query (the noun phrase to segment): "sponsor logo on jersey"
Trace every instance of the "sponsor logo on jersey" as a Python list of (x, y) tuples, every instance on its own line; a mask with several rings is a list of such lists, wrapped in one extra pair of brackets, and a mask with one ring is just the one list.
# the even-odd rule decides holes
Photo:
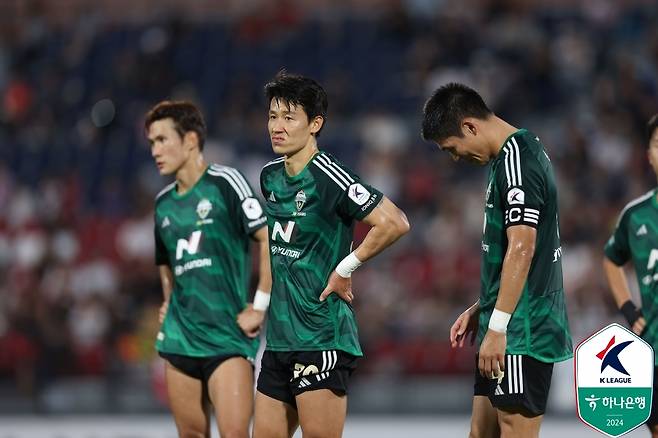
[(198, 215), (202, 220), (206, 218), (212, 209), (212, 205), (210, 201), (209, 200), (204, 198), (200, 201), (199, 202), (196, 208), (196, 211)]
[(348, 187), (348, 194), (349, 198), (353, 200), (357, 205), (363, 205), (367, 202), (370, 197), (370, 193), (364, 186), (359, 183), (354, 183)]
[(637, 230), (636, 235), (637, 236), (642, 236), (648, 234), (648, 232), (645, 224), (642, 224), (640, 228)]
[(486, 191), (485, 200), (488, 204), (490, 196), (492, 187), (492, 180), (489, 181)]
[(168, 217), (165, 217), (162, 222), (161, 224), (161, 228), (164, 228), (169, 226), (170, 225), (170, 221), (169, 221)]
[(524, 191), (517, 187), (513, 187), (507, 194), (507, 200), (509, 205), (522, 205), (524, 204), (525, 196)]
[(295, 221), (289, 221), (287, 222), (285, 230), (284, 229), (280, 222), (276, 221), (275, 222), (272, 228), (272, 241), (277, 241), (277, 235), (281, 239), (287, 243), (291, 243), (290, 242), (295, 225)]
[(295, 200), (296, 207), (298, 212), (301, 211), (305, 204), (307, 199), (305, 192), (302, 190), (296, 193)]
[(271, 192), (268, 198), (267, 197), (268, 201), (273, 202), (277, 202), (274, 192)]
[(283, 247), (272, 245), (271, 248), (271, 253), (273, 256), (276, 255), (280, 255), (291, 258), (296, 259), (298, 259), (301, 255), (301, 251)]
[(242, 208), (245, 215), (248, 219), (253, 220), (260, 218), (262, 216), (263, 212), (259, 202), (254, 198), (249, 197), (245, 199), (242, 204)]
[(555, 249), (554, 248), (553, 261), (551, 262), (555, 263), (559, 260), (558, 259), (562, 257), (562, 250), (561, 246)]
[(189, 261), (182, 265), (178, 265), (174, 267), (174, 273), (178, 276), (182, 275), (188, 271), (199, 268), (208, 267), (212, 266), (212, 259), (208, 258), (198, 259)]
[(180, 239), (177, 241), (176, 254), (176, 260), (180, 260), (183, 256), (183, 253), (186, 252), (191, 255), (193, 255), (197, 253), (202, 234), (203, 233), (198, 230), (193, 232), (188, 240), (184, 239)]

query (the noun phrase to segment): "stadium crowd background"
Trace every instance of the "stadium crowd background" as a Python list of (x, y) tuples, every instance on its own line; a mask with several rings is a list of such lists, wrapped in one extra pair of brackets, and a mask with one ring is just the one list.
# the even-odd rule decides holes
[[(434, 87), (449, 81), (465, 82), (481, 92), (493, 110), (518, 127), (527, 127), (539, 135), (547, 146), (558, 175), (565, 286), (575, 342), (618, 317), (605, 286), (601, 266), (602, 248), (623, 205), (657, 184), (645, 159), (644, 122), (658, 110), (658, 6), (654, 0), (586, 1), (463, 0), (242, 1), (7, 1), (0, 3), (0, 301), (0, 412), (50, 412), (53, 406), (100, 406), (106, 410), (124, 403), (156, 410), (164, 408), (161, 366), (153, 348), (161, 290), (153, 261), (152, 212), (154, 196), (167, 181), (158, 175), (143, 137), (142, 115), (154, 103), (164, 98), (186, 98), (201, 104), (209, 129), (206, 158), (240, 168), (257, 188), (260, 167), (271, 158), (262, 85), (281, 68), (315, 77), (329, 93), (329, 117), (319, 145), (357, 170), (363, 178), (393, 199), (409, 215), (413, 231), (384, 255), (363, 266), (355, 277), (356, 307), (365, 356), (354, 380), (375, 376), (382, 381), (455, 376), (470, 381), (473, 349), (456, 352), (449, 349), (448, 330), (457, 315), (477, 298), (485, 169), (458, 164), (419, 137), (420, 108)], [(59, 385), (71, 386), (72, 381), (92, 386), (81, 403), (66, 405), (66, 391), (52, 391)], [(118, 384), (133, 389), (130, 399), (112, 400)], [(140, 392), (152, 394), (154, 402), (139, 403)]]

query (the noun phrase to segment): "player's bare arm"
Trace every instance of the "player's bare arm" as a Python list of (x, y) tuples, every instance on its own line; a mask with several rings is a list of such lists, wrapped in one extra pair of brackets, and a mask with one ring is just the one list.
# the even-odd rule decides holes
[(473, 345), (477, 334), (480, 309), (478, 300), (458, 316), (458, 317), (451, 327), (450, 332), (450, 340), (452, 348), (463, 348), (465, 339), (470, 335), (470, 345)]
[[(633, 332), (639, 335), (643, 332), (646, 322), (640, 311), (636, 309), (631, 299), (631, 293), (628, 284), (627, 278), (623, 266), (619, 266), (612, 262), (608, 257), (604, 257), (603, 266), (608, 282), (617, 306), (628, 320), (632, 328)], [(626, 306), (631, 306), (628, 310), (623, 309)]]
[(170, 298), (173, 288), (173, 273), (168, 265), (159, 265), (159, 274), (160, 276), (163, 294), (163, 302), (159, 310), (159, 322), (163, 323), (164, 320), (167, 313)]
[[(502, 267), (500, 289), (494, 309), (511, 315), (516, 307), (524, 287), (535, 250), (536, 234), (536, 228), (524, 225), (518, 225), (507, 228), (508, 245)], [(490, 324), (479, 350), (479, 361), (478, 366), (482, 376), (491, 378), (499, 375), (500, 371), (504, 371), (504, 358), (506, 346), (506, 332), (492, 329)]]
[[(352, 258), (353, 266), (352, 270), (379, 253), (392, 244), (409, 231), (410, 225), (406, 215), (391, 201), (385, 196), (379, 205), (363, 219), (363, 222), (372, 227), (358, 248), (345, 259)], [(340, 265), (331, 274), (327, 285), (320, 296), (320, 301), (324, 301), (331, 293), (337, 293), (341, 299), (351, 303), (354, 298), (351, 283), (351, 271), (346, 273), (341, 271)]]
[(240, 327), (245, 334), (250, 337), (255, 337), (259, 334), (269, 302), (269, 297), (272, 285), (269, 250), (268, 245), (268, 228), (265, 226), (253, 233), (252, 238), (258, 243), (259, 249), (259, 279), (257, 287), (257, 291), (254, 299), (254, 303), (250, 304), (238, 315), (237, 320)]

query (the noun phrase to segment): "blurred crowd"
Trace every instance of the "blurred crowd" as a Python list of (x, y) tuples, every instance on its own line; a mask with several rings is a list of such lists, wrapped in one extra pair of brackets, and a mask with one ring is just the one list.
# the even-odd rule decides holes
[[(357, 14), (346, 6), (316, 10), (311, 2), (272, 1), (257, 11), (250, 9), (234, 17), (187, 20), (183, 14), (171, 13), (124, 23), (105, 20), (100, 12), (85, 7), (66, 27), (52, 20), (40, 2), (20, 2), (21, 18), (0, 27), (0, 384), (13, 385), (23, 394), (36, 395), (50, 383), (69, 376), (118, 376), (149, 367), (155, 357), (153, 345), (161, 294), (153, 258), (152, 215), (154, 195), (168, 182), (155, 171), (142, 131), (143, 113), (163, 98), (186, 98), (198, 103), (206, 115), (209, 131), (206, 159), (240, 167), (256, 188), (260, 169), (272, 156), (266, 129), (266, 108), (261, 87), (281, 68), (315, 77), (329, 93), (329, 117), (319, 145), (356, 170), (364, 180), (379, 188), (406, 212), (412, 224), (411, 233), (381, 256), (364, 265), (355, 277), (356, 306), (362, 343), (367, 355), (357, 375), (400, 376), (471, 373), (473, 350), (454, 351), (448, 346), (448, 329), (458, 314), (478, 298), (485, 169), (451, 162), (448, 156), (419, 138), (420, 111), (425, 98), (437, 85), (456, 80), (477, 88), (494, 111), (515, 126), (529, 128), (543, 139), (558, 175), (565, 286), (575, 342), (617, 317), (601, 271), (602, 248), (623, 205), (657, 184), (645, 156), (645, 123), (658, 107), (658, 6), (651, 0), (561, 2), (510, 0), (471, 0), (460, 2), (437, 0), (360, 1)], [(368, 230), (359, 226), (357, 240)]]

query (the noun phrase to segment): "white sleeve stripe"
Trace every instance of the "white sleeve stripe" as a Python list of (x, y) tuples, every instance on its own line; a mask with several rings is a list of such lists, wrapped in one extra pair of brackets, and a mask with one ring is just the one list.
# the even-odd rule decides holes
[(346, 190), (346, 186), (338, 180), (328, 171), (317, 161), (313, 159), (313, 164), (315, 165), (326, 174), (344, 191)]
[(516, 140), (513, 136), (511, 140), (512, 140), (515, 148), (516, 164), (516, 168), (518, 180), (518, 185), (521, 186), (522, 184), (522, 178), (520, 160), (520, 149)]
[(354, 183), (355, 182), (353, 178), (337, 164), (329, 159), (325, 154), (321, 154), (322, 159), (323, 158), (330, 164), (334, 167), (345, 176), (350, 183)]
[(508, 142), (509, 149), (508, 153), (506, 155), (506, 161), (509, 167), (510, 174), (510, 178), (511, 182), (510, 187), (515, 186), (516, 184), (516, 180), (514, 170), (514, 162), (513, 155), (514, 151), (510, 144)]
[(509, 149), (505, 148), (505, 163), (504, 161), (505, 166), (505, 170), (508, 188), (511, 188), (511, 183), (509, 167), (508, 159), (509, 155)]
[(176, 182), (172, 182), (164, 188), (157, 194), (155, 198), (156, 200), (158, 199), (169, 191), (175, 187)]
[(227, 167), (227, 171), (235, 176), (236, 180), (240, 183), (249, 197), (253, 196), (252, 190), (251, 192), (250, 186), (244, 177), (240, 172), (233, 168)]
[(218, 176), (223, 178), (228, 181), (231, 186), (232, 186), (234, 190), (238, 195), (241, 201), (245, 199), (245, 195), (233, 179), (232, 176), (225, 172), (216, 172), (212, 170), (209, 170), (208, 173), (214, 176)]
[(236, 169), (226, 166), (215, 165), (211, 165), (211, 170), (218, 172), (225, 172), (233, 177), (233, 178), (240, 187), (245, 195), (245, 197), (249, 197), (253, 196), (252, 192), (249, 185), (241, 174)]
[(350, 184), (348, 180), (341, 175), (336, 169), (331, 166), (331, 162), (326, 162), (321, 158), (324, 158), (320, 155), (318, 155), (316, 161), (316, 162), (320, 163), (324, 165), (326, 169), (330, 171), (335, 175), (347, 186)]

